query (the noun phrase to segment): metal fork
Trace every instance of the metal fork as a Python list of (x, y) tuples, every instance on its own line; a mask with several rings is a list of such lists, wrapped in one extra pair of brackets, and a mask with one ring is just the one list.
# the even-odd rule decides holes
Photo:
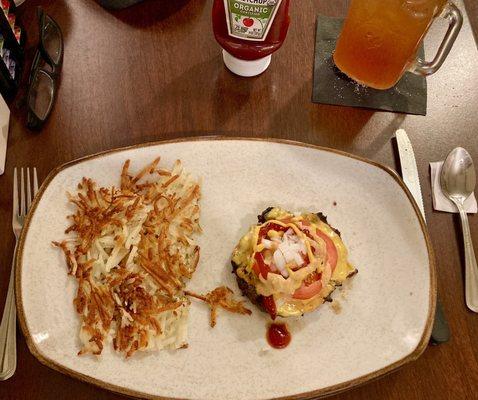
[(38, 190), (37, 168), (33, 168), (33, 197), (32, 192), (30, 176), (30, 169), (26, 167), (26, 184), (25, 184), (23, 167), (20, 170), (20, 202), (18, 196), (18, 189), (17, 168), (15, 168), (13, 182), (13, 203), (12, 226), (16, 241), (7, 295), (0, 328), (0, 380), (7, 380), (15, 373), (17, 361), (16, 346), (16, 311), (14, 291), (14, 272), (15, 258), (19, 236), (24, 223), (25, 218), (31, 205), (32, 199)]

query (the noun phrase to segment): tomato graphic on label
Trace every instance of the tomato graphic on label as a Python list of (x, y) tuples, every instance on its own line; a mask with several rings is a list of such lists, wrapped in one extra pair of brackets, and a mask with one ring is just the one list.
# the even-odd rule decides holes
[(243, 22), (243, 25), (247, 27), (250, 27), (254, 24), (254, 20), (251, 18), (244, 18), (242, 22)]

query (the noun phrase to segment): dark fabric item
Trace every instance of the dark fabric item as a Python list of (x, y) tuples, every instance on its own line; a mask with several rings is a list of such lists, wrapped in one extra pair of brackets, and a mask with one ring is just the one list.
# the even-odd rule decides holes
[(101, 5), (106, 8), (113, 9), (120, 9), (128, 7), (132, 5), (140, 2), (144, 0), (99, 0), (100, 5)]
[[(333, 61), (332, 55), (344, 20), (325, 16), (318, 16), (317, 23), (313, 90), (312, 101), (316, 103), (349, 106), (420, 115), (426, 115), (427, 105), (427, 86), (425, 78), (407, 72), (394, 88), (386, 90), (377, 90), (360, 85), (350, 79), (338, 70)], [(420, 56), (424, 56), (423, 47), (419, 50)]]

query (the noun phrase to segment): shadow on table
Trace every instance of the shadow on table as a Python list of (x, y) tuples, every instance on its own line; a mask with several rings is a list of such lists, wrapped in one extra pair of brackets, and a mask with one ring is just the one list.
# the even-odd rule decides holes
[[(407, 116), (406, 114), (392, 114), (374, 110), (350, 107), (316, 104), (309, 102), (312, 82), (307, 82), (290, 98), (286, 105), (277, 110), (273, 119), (271, 130), (286, 138), (301, 140), (306, 142), (357, 153), (368, 158), (373, 158), (389, 143), (395, 132), (403, 123)], [(366, 126), (376, 113), (384, 118), (380, 117), (378, 129)], [(297, 104), (304, 105), (299, 108)], [(387, 115), (391, 117), (387, 120)], [(297, 127), (301, 128), (300, 132)]]
[[(166, 19), (172, 15), (185, 8), (185, 14), (182, 20), (186, 23), (196, 16), (200, 16), (200, 11), (203, 7), (206, 1), (202, 0), (193, 1), (191, 0), (145, 0), (141, 2), (124, 9), (118, 10), (104, 9), (109, 13), (126, 24), (137, 27), (148, 27)], [(90, 0), (90, 2), (98, 3), (96, 1)]]
[[(253, 78), (246, 79), (235, 76), (226, 69), (219, 53), (215, 57), (193, 66), (156, 93), (141, 112), (154, 114), (158, 104), (177, 104), (179, 99), (187, 95), (188, 101), (181, 102), (180, 112), (186, 129), (181, 132), (181, 136), (195, 136), (199, 134), (220, 134), (225, 132), (229, 135), (244, 136), (265, 136), (301, 141), (339, 149), (350, 150), (357, 145), (356, 141), (375, 112), (373, 110), (315, 104), (310, 101), (311, 81), (305, 83), (284, 103), (280, 99), (285, 89), (277, 85), (276, 76), (272, 73)], [(371, 156), (387, 143), (395, 130), (401, 123), (404, 117), (398, 116), (370, 140), (368, 136), (360, 139), (363, 148), (361, 152)], [(141, 130), (145, 132), (165, 131), (156, 125), (156, 119), (149, 119)], [(157, 140), (177, 136), (179, 132), (159, 136), (155, 134), (150, 137), (143, 137), (143, 140)], [(267, 113), (268, 126), (264, 126), (256, 112), (258, 108)], [(201, 119), (188, 121), (193, 115), (202, 115)]]
[[(355, 137), (360, 134), (363, 128), (374, 114), (374, 111), (370, 110), (327, 105), (318, 105), (311, 102), (312, 81), (307, 81), (298, 89), (285, 105), (275, 112), (275, 116), (271, 127), (273, 131), (286, 133), (286, 131), (295, 132), (303, 141), (306, 137), (307, 142), (340, 149), (345, 148), (354, 141)], [(297, 126), (301, 127), (302, 132), (297, 132)], [(297, 104), (305, 105), (297, 108)]]
[[(182, 103), (178, 110), (182, 118), (182, 122), (186, 129), (181, 132), (180, 136), (217, 135), (226, 134), (230, 136), (254, 136), (256, 132), (247, 125), (248, 121), (244, 120), (242, 127), (233, 131), (230, 126), (238, 126), (236, 120), (253, 108), (257, 101), (271, 103), (270, 95), (271, 77), (266, 75), (256, 78), (245, 79), (233, 75), (224, 65), (220, 51), (210, 59), (194, 65), (164, 87), (160, 88), (142, 112), (155, 114), (158, 104), (178, 104), (178, 100)], [(169, 133), (165, 137), (159, 138), (155, 134), (145, 140), (155, 140), (169, 138)], [(154, 126), (144, 130), (154, 132), (159, 130)], [(171, 132), (171, 137), (178, 136), (178, 132)], [(187, 101), (180, 100), (187, 97)], [(193, 117), (201, 115), (199, 119)]]
[[(213, 104), (215, 125), (221, 127), (225, 127), (239, 114), (247, 107), (253, 107), (256, 105), (261, 108), (259, 104), (265, 103), (274, 104), (273, 96), (271, 93), (274, 89), (273, 77), (267, 73), (254, 77), (246, 78), (240, 77), (232, 73), (227, 69), (219, 56), (217, 59), (217, 64), (220, 69), (214, 81), (214, 96), (212, 103)], [(254, 136), (251, 129), (245, 126), (244, 132), (238, 132), (239, 137), (250, 133)], [(248, 124), (245, 120), (243, 124)]]

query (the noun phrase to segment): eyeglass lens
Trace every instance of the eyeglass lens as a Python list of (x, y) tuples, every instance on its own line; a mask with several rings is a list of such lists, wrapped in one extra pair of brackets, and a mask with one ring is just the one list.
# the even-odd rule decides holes
[(61, 47), (62, 49), (61, 40), (61, 35), (57, 26), (51, 19), (48, 15), (45, 18), (45, 24), (43, 30), (42, 38), (44, 47), (46, 51), (49, 55), (54, 64), (58, 64), (61, 56)]
[(46, 73), (40, 69), (36, 73), (30, 88), (29, 105), (30, 109), (34, 112), (39, 119), (44, 120), (47, 116), (52, 104), (53, 98), (53, 92), (54, 84), (52, 78)]

